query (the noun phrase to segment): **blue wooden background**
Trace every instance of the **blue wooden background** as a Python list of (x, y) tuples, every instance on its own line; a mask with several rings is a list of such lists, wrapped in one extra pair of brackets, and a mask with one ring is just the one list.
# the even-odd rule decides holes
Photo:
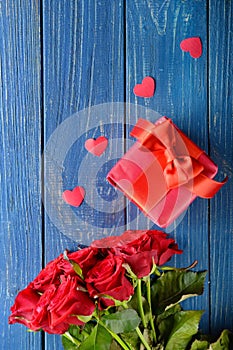
[[(171, 262), (180, 266), (188, 265), (197, 258), (199, 269), (208, 269), (208, 278), (204, 294), (185, 303), (184, 307), (207, 310), (200, 325), (203, 331), (218, 335), (223, 328), (233, 329), (233, 181), (233, 105), (232, 101), (233, 79), (232, 69), (233, 59), (233, 2), (229, 0), (86, 0), (0, 0), (0, 130), (1, 134), (0, 173), (1, 191), (0, 214), (0, 309), (1, 349), (44, 350), (62, 349), (59, 336), (29, 333), (23, 325), (8, 326), (7, 321), (10, 307), (19, 290), (23, 288), (33, 279), (43, 266), (66, 248), (75, 249), (77, 243), (59, 231), (47, 215), (41, 201), (43, 179), (41, 154), (49, 138), (57, 127), (72, 114), (87, 107), (107, 102), (128, 102), (142, 105), (172, 118), (177, 125), (213, 158), (219, 166), (219, 181), (227, 174), (230, 180), (212, 201), (197, 199), (190, 207), (181, 223), (171, 233), (185, 253)], [(200, 36), (203, 44), (203, 56), (196, 60), (180, 50), (179, 41), (190, 36)], [(153, 76), (157, 83), (155, 96), (150, 99), (136, 98), (133, 93), (133, 87), (147, 75)], [(110, 122), (131, 122), (127, 112), (125, 121), (113, 116)], [(66, 168), (75, 169), (71, 160)]]

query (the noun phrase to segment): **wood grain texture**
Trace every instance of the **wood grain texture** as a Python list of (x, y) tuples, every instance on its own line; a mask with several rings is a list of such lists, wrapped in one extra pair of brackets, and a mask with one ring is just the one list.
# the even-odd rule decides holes
[[(57, 1), (49, 3), (45, 2), (43, 10), (44, 36), (44, 97), (45, 119), (45, 141), (47, 141), (56, 128), (63, 120), (67, 119), (74, 113), (87, 107), (106, 102), (118, 101), (123, 99), (124, 84), (123, 65), (122, 7), (120, 2), (115, 2), (106, 6), (106, 2), (85, 1), (75, 2), (77, 1), (61, 2), (57, 7)], [(85, 126), (86, 133), (81, 141), (77, 140), (74, 150), (67, 154), (68, 160), (65, 166), (70, 167), (68, 175), (74, 175), (77, 168), (75, 163), (79, 164), (86, 153), (84, 146), (86, 137), (98, 137), (98, 127), (88, 130), (92, 122), (88, 118), (83, 120), (79, 119), (76, 128)], [(117, 122), (113, 116), (109, 118), (111, 122)], [(61, 250), (60, 245), (53, 254)], [(91, 165), (87, 172), (91, 175)], [(61, 240), (54, 237), (55, 243)], [(51, 61), (56, 63), (51, 65)]]
[[(187, 266), (197, 258), (199, 262), (197, 269), (209, 269), (204, 295), (184, 303), (184, 308), (201, 309), (207, 310), (200, 325), (203, 331), (217, 334), (225, 327), (232, 329), (233, 319), (233, 296), (232, 292), (233, 272), (233, 188), (232, 173), (233, 153), (232, 56), (232, 1), (211, 0), (207, 1), (155, 0), (44, 0), (38, 1), (6, 0), (0, 2), (0, 79), (1, 83), (0, 104), (0, 131), (1, 135), (0, 172), (1, 193), (0, 212), (0, 242), (4, 256), (0, 263), (0, 322), (2, 333), (0, 344), (2, 349), (45, 350), (63, 350), (59, 336), (27, 333), (25, 326), (7, 324), (9, 310), (18, 291), (25, 287), (38, 273), (42, 265), (53, 259), (66, 249), (72, 250), (76, 248), (79, 241), (91, 235), (88, 224), (89, 220), (98, 227), (105, 224), (103, 215), (87, 210), (80, 213), (86, 226), (76, 239), (61, 232), (46, 213), (41, 211), (41, 193), (46, 185), (46, 178), (42, 177), (41, 186), (41, 149), (45, 148), (57, 129), (76, 112), (106, 102), (125, 102), (146, 107), (169, 117), (194, 141), (202, 148), (207, 151), (219, 166), (219, 181), (227, 174), (229, 178), (227, 185), (210, 201), (199, 199), (195, 200), (178, 226), (169, 233), (184, 251), (183, 256), (178, 256), (170, 262), (179, 266)], [(126, 107), (126, 115), (115, 109), (109, 116), (109, 125), (93, 126), (93, 114), (78, 114), (73, 129), (86, 130), (74, 142), (67, 153), (61, 171), (64, 190), (76, 186), (81, 165), (89, 158), (84, 146), (86, 138), (95, 138), (103, 134), (110, 139), (117, 138), (117, 150), (123, 154), (131, 142), (127, 136), (134, 117)], [(92, 159), (84, 175), (88, 187), (88, 179), (96, 178), (97, 195), (102, 199), (113, 194), (105, 180), (106, 170), (115, 163), (110, 152), (104, 164), (96, 176), (101, 158)], [(203, 54), (198, 60), (180, 50), (180, 41), (189, 36), (200, 36), (203, 44)], [(153, 99), (136, 98), (133, 91), (134, 85), (141, 82), (147, 74), (156, 79), (156, 90)], [(73, 134), (66, 126), (53, 140), (54, 154), (58, 155), (69, 135)], [(136, 224), (137, 229), (143, 229), (152, 222), (138, 218)], [(60, 210), (59, 214), (72, 227), (72, 219)], [(52, 190), (56, 189), (56, 180), (51, 173)], [(90, 202), (95, 202), (96, 192), (89, 195)], [(131, 212), (123, 212), (130, 223)], [(58, 206), (55, 200), (51, 203), (57, 211)], [(44, 171), (49, 166), (43, 158)], [(112, 207), (109, 200), (107, 207)]]
[[(124, 79), (123, 64), (124, 60), (123, 23), (123, 1), (103, 1), (86, 0), (58, 1), (43, 1), (43, 30), (44, 92), (44, 113), (45, 143), (60, 124), (74, 113), (88, 107), (107, 102), (123, 101), (124, 95)], [(92, 127), (92, 121), (89, 114), (82, 118), (78, 118), (74, 128), (84, 129), (85, 133), (79, 137), (70, 149), (65, 160), (63, 170), (64, 189), (71, 189), (83, 183), (77, 183), (78, 177), (79, 166), (87, 156), (87, 152), (84, 147), (85, 139), (96, 137), (105, 132), (105, 128)], [(75, 243), (59, 231), (46, 215), (45, 222), (45, 262), (49, 261), (67, 248), (71, 250), (77, 247), (78, 242), (83, 241), (89, 233), (87, 225)], [(62, 348), (59, 337), (46, 336), (45, 348), (53, 350)], [(94, 157), (86, 170), (85, 178), (90, 180), (94, 177), (95, 165), (99, 166)], [(97, 227), (101, 223), (98, 215), (88, 216), (88, 209), (81, 219), (88, 222), (93, 219)], [(114, 115), (109, 117), (109, 123), (123, 123), (122, 118)], [(62, 147), (61, 143), (64, 138), (69, 138), (69, 134), (62, 135), (63, 139), (57, 139), (57, 147)], [(73, 225), (65, 213), (61, 212), (63, 219), (68, 221), (68, 225)], [(123, 154), (123, 133), (118, 147), (122, 148)], [(111, 128), (106, 136), (112, 139)], [(91, 186), (87, 184), (86, 191), (90, 191)], [(104, 186), (103, 182), (99, 186), (100, 191)], [(54, 202), (55, 210), (59, 209)], [(91, 199), (97, 194), (93, 192)], [(79, 209), (75, 211), (78, 215)], [(45, 169), (47, 165), (45, 160)]]
[[(141, 104), (173, 119), (177, 126), (202, 148), (208, 151), (207, 95), (207, 53), (206, 46), (207, 40), (206, 23), (207, 15), (205, 2), (197, 1), (144, 1), (128, 0), (126, 10), (126, 52), (127, 82), (126, 89), (128, 102)], [(198, 269), (208, 269), (209, 260), (208, 211), (208, 202), (202, 199), (197, 199), (190, 207), (180, 224), (169, 234), (177, 240), (180, 249), (184, 249), (184, 254), (171, 261), (178, 266), (187, 266), (197, 258), (198, 262)], [(180, 43), (185, 37), (200, 36), (204, 47), (203, 54), (200, 59), (192, 59), (188, 53), (181, 52)], [(156, 89), (154, 97), (149, 99), (137, 97), (133, 94), (133, 88), (135, 84), (140, 83), (145, 76), (153, 76), (156, 81)], [(208, 287), (206, 287), (204, 295), (184, 303), (184, 308), (201, 309), (206, 310), (201, 326), (208, 333), (209, 313), (208, 303), (209, 297)], [(139, 220), (137, 229), (143, 229), (142, 225)]]
[(8, 1), (0, 2), (0, 79), (1, 83), (0, 102), (0, 132), (1, 136), (0, 171), (1, 194), (0, 209), (0, 241), (1, 249), (0, 272), (0, 324), (1, 330), (0, 349), (23, 349), (28, 350), (41, 348), (41, 334), (35, 335), (27, 332), (25, 327), (20, 325), (11, 326), (7, 324), (11, 306), (19, 290), (24, 288), (41, 269), (41, 209), (40, 186), (40, 135), (41, 131), (40, 72), (40, 11), (37, 1), (26, 2), (22, 7), (22, 1)]
[(226, 328), (232, 329), (233, 325), (233, 295), (232, 291), (233, 275), (233, 166), (233, 105), (232, 101), (233, 81), (232, 65), (233, 61), (233, 5), (232, 1), (214, 1), (210, 0), (209, 33), (209, 101), (210, 121), (209, 125), (210, 145), (210, 153), (215, 162), (219, 165), (219, 174), (218, 179), (222, 180), (227, 174), (229, 178), (228, 182), (221, 191), (210, 203), (210, 275), (211, 297), (210, 301), (211, 309), (211, 329), (213, 333), (220, 332), (221, 329)]

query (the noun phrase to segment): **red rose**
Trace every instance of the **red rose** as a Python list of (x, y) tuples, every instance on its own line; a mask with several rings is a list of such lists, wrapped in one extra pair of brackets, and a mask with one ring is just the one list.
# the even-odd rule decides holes
[(88, 247), (71, 253), (67, 254), (69, 259), (74, 262), (78, 264), (82, 270), (83, 275), (85, 276), (88, 271), (98, 262), (100, 258), (99, 255), (99, 250), (95, 248), (91, 247)]
[(70, 324), (84, 324), (74, 315), (91, 315), (95, 308), (95, 303), (89, 296), (87, 291), (83, 291), (86, 287), (84, 283), (74, 270), (70, 262), (66, 260), (61, 255), (49, 263), (29, 285), (29, 286), (19, 293), (16, 298), (14, 304), (11, 308), (12, 313), (9, 318), (9, 323), (22, 323), (32, 330), (37, 330), (42, 329), (49, 333), (62, 334), (68, 329)]
[(82, 280), (77, 275), (75, 276), (68, 275), (67, 277), (62, 276), (60, 285), (51, 284), (44, 293), (40, 294), (32, 288), (32, 283), (24, 290), (20, 292), (16, 298), (15, 303), (11, 309), (12, 313), (8, 320), (10, 324), (18, 322), (23, 324), (32, 330), (36, 331), (42, 329), (48, 333), (61, 334), (68, 330), (70, 324), (82, 325), (83, 323), (75, 316), (82, 315), (86, 316), (92, 314), (95, 308), (95, 304), (93, 300), (91, 300), (87, 292), (83, 291), (84, 287)]
[(141, 237), (143, 234), (147, 232), (147, 230), (126, 230), (122, 235), (118, 236), (110, 236), (103, 238), (99, 240), (96, 240), (91, 243), (91, 246), (94, 250), (94, 248), (101, 249), (106, 249), (119, 246), (125, 245), (129, 243), (130, 243), (136, 239)]
[(137, 276), (139, 278), (146, 276), (150, 273), (154, 261), (156, 265), (162, 265), (168, 261), (174, 254), (180, 254), (183, 252), (178, 249), (177, 245), (173, 239), (167, 239), (167, 235), (161, 231), (153, 230), (149, 230), (147, 231), (127, 231), (121, 236), (99, 240), (92, 243), (93, 248), (94, 247), (111, 249), (113, 253), (123, 258), (125, 262), (129, 264), (132, 270)]
[(63, 278), (61, 284), (57, 290), (55, 297), (53, 298), (48, 307), (48, 310), (50, 314), (50, 324), (52, 328), (58, 325), (62, 322), (65, 322), (69, 324), (74, 324), (78, 325), (83, 324), (76, 316), (80, 315), (85, 316), (92, 315), (95, 309), (95, 305), (94, 301), (90, 298), (88, 292), (84, 290), (86, 289), (82, 282), (78, 276), (69, 276)]
[(87, 277), (85, 279), (90, 296), (94, 298), (100, 297), (99, 302), (99, 308), (110, 306), (115, 303), (111, 300), (100, 296), (102, 295), (108, 295), (116, 299), (121, 301), (128, 300), (130, 296), (134, 293), (133, 287), (125, 275), (126, 271), (124, 267), (122, 266), (123, 260), (120, 256), (108, 255), (107, 257), (100, 261), (87, 273)]
[(39, 292), (43, 292), (52, 284), (59, 285), (60, 283), (60, 276), (64, 274), (70, 274), (75, 275), (75, 272), (70, 262), (64, 259), (63, 254), (61, 254), (61, 255), (52, 261), (47, 264), (46, 266), (38, 275), (33, 281), (32, 284), (34, 289), (38, 290)]
[(67, 331), (69, 327), (68, 323), (63, 322), (56, 327), (51, 327), (50, 323), (50, 314), (48, 310), (48, 307), (51, 301), (56, 294), (57, 290), (57, 286), (55, 285), (50, 285), (46, 290), (41, 296), (38, 302), (33, 311), (32, 318), (30, 325), (28, 327), (31, 329), (35, 330), (39, 330), (41, 329), (51, 334), (62, 334)]
[(40, 296), (33, 288), (32, 290), (31, 283), (27, 288), (19, 292), (15, 300), (15, 301), (14, 305), (10, 308), (12, 313), (9, 318), (9, 323), (11, 324), (16, 323), (20, 323), (25, 325), (33, 330), (37, 330), (30, 327), (33, 316), (33, 312), (40, 298)]

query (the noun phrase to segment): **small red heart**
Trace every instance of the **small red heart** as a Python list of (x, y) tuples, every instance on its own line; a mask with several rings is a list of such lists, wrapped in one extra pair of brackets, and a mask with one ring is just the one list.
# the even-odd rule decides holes
[(155, 80), (151, 77), (148, 76), (143, 79), (141, 84), (136, 84), (133, 90), (133, 91), (136, 96), (143, 97), (151, 97), (154, 95), (155, 87)]
[(64, 201), (68, 204), (75, 207), (79, 207), (83, 201), (85, 196), (85, 190), (83, 187), (79, 186), (76, 186), (72, 191), (68, 190), (64, 191), (62, 196)]
[(85, 141), (85, 147), (87, 150), (89, 152), (96, 156), (101, 156), (107, 147), (108, 143), (108, 139), (106, 137), (102, 136), (101, 136), (96, 139), (89, 139)]
[(190, 37), (192, 38), (187, 38), (182, 41), (181, 40), (180, 47), (181, 49), (186, 52), (189, 52), (191, 57), (195, 58), (199, 58), (202, 54), (202, 45), (201, 41), (199, 37)]

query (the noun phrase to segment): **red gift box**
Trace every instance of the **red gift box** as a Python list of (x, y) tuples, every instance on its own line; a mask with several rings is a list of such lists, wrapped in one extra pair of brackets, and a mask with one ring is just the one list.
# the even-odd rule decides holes
[(217, 173), (217, 167), (207, 154), (188, 138), (184, 133), (180, 131), (170, 119), (162, 117), (155, 124), (143, 119), (139, 119), (131, 132), (131, 136), (135, 137), (137, 141), (109, 172), (106, 178), (111, 184), (119, 189), (133, 202), (155, 223), (161, 227), (167, 227), (185, 211), (193, 200), (198, 196), (204, 198), (212, 198), (223, 185), (227, 179), (222, 182), (217, 182), (212, 179)]

